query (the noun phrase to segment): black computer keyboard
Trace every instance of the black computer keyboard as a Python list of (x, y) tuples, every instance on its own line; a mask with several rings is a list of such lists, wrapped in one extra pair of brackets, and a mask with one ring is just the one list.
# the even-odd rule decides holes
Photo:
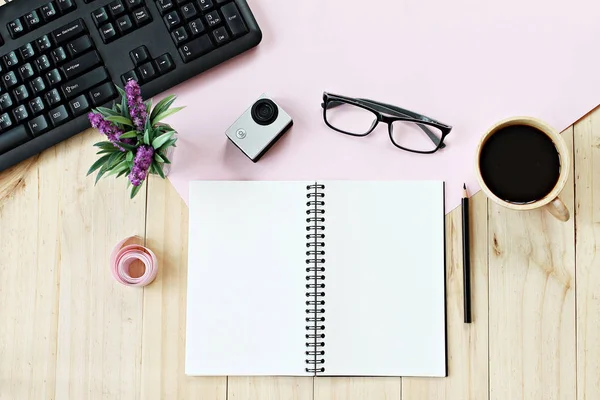
[(87, 114), (91, 108), (108, 104), (119, 95), (113, 85), (123, 86), (130, 79), (136, 79), (141, 85), (144, 98), (152, 97), (257, 45), (263, 36), (245, 0), (19, 0), (10, 2), (0, 8), (0, 171), (36, 154), (88, 128)]

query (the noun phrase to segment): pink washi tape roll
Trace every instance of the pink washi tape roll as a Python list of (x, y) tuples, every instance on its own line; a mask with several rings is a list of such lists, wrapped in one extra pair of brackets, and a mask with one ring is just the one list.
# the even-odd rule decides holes
[(154, 253), (149, 249), (141, 245), (135, 244), (124, 245), (127, 242), (137, 237), (129, 237), (118, 243), (113, 250), (110, 256), (110, 267), (113, 277), (120, 283), (127, 286), (134, 286), (141, 287), (146, 286), (153, 282), (156, 277), (158, 270), (158, 262)]

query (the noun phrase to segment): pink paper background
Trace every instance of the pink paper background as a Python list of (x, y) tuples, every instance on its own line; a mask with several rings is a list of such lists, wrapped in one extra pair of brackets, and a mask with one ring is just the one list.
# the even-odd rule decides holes
[[(443, 180), (447, 182), (447, 212), (458, 205), (463, 181), (474, 192), (478, 189), (473, 172), (474, 151), (481, 135), (498, 120), (514, 115), (528, 115), (543, 119), (558, 130), (564, 129), (595, 107), (600, 99), (600, 3), (590, 0), (512, 0), (494, 1), (468, 0), (380, 0), (360, 1), (338, 0), (254, 0), (249, 3), (265, 36), (255, 49), (167, 92), (180, 95), (176, 105), (187, 105), (186, 109), (168, 120), (181, 135), (169, 178), (187, 203), (189, 181), (207, 179), (250, 180), (344, 179), (363, 180)], [(454, 126), (445, 149), (433, 155), (412, 154), (393, 147), (384, 124), (366, 138), (349, 137), (332, 131), (324, 125), (320, 105), (323, 91), (356, 97), (366, 97), (416, 111)], [(227, 140), (224, 132), (264, 91), (270, 94), (294, 119), (294, 127), (255, 165)]]

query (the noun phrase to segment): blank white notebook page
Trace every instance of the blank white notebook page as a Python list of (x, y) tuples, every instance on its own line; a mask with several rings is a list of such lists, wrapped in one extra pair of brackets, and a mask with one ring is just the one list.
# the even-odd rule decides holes
[(185, 371), (187, 375), (309, 375), (305, 370), (305, 349), (306, 219), (306, 185), (312, 183), (294, 182), (191, 182), (190, 187), (190, 218)]
[(442, 182), (337, 182), (325, 182), (326, 237), (325, 242), (326, 259), (325, 352), (324, 375), (403, 376), (424, 376), (441, 377), (446, 375), (445, 304), (444, 188)]

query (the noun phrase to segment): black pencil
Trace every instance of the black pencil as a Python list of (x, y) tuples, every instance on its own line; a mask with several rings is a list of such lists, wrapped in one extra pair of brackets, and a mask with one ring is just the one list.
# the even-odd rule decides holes
[(464, 298), (464, 323), (472, 323), (471, 312), (471, 292), (470, 269), (470, 255), (469, 214), (469, 200), (466, 185), (465, 183), (463, 186), (462, 211), (462, 233), (463, 255), (463, 276)]

